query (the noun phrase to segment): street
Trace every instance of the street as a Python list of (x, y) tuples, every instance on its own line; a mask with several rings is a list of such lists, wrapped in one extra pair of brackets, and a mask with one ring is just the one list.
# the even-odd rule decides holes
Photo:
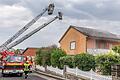
[(4, 77), (1, 76), (1, 72), (0, 75), (0, 80), (57, 80), (43, 75), (39, 75), (36, 73), (30, 73), (27, 79), (24, 79), (24, 75), (21, 77), (20, 77), (16, 75), (12, 75), (8, 76), (8, 75)]

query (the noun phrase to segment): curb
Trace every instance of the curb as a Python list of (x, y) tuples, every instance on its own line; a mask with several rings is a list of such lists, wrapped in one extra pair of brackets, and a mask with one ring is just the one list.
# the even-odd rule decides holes
[(35, 73), (36, 71), (36, 73), (44, 75), (50, 77), (60, 80), (65, 80), (65, 78), (54, 75), (41, 71), (37, 69), (38, 70), (34, 70)]

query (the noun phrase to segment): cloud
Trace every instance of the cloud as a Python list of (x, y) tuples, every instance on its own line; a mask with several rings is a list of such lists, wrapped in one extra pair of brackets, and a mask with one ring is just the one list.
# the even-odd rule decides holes
[(2, 6), (4, 5), (0, 5), (0, 24), (1, 26), (0, 27), (16, 27), (17, 25), (17, 29), (19, 25), (20, 27), (22, 25), (32, 17), (31, 12), (29, 11), (25, 8), (21, 6), (13, 6), (15, 5), (11, 6), (6, 5)]
[(67, 17), (63, 17), (65, 18), (61, 21), (58, 20), (45, 27), (45, 28), (32, 36), (28, 39), (23, 42), (19, 45), (16, 46), (16, 48), (19, 47), (23, 47), (21, 46), (27, 47), (25, 46), (34, 47), (38, 47), (47, 46), (53, 44), (58, 44), (58, 42), (62, 36), (68, 28), (70, 25), (74, 25), (80, 27), (88, 27), (92, 28), (99, 29), (106, 31), (106, 30), (113, 33), (118, 34), (120, 34), (119, 29), (120, 31), (120, 26), (119, 28), (120, 23), (118, 20), (118, 22), (114, 21), (113, 22), (107, 21), (100, 21), (102, 20), (97, 21), (85, 20), (81, 20), (74, 18), (70, 18), (66, 16)]
[[(31, 37), (15, 47), (16, 48), (36, 47), (47, 46), (53, 44), (57, 44), (59, 40), (70, 25), (80, 26), (84, 27), (88, 27), (105, 30), (118, 34), (120, 34), (120, 26), (119, 28), (120, 22), (120, 16), (119, 18), (120, 11), (119, 6), (120, 8), (120, 1), (118, 0), (53, 0), (51, 1), (55, 3), (55, 11), (53, 16), (49, 16), (46, 14), (32, 26), (31, 25), (30, 29), (20, 36), (20, 38), (26, 34), (33, 30), (45, 22), (54, 17), (57, 13), (57, 11), (62, 11), (64, 16), (62, 21), (57, 20), (52, 23), (37, 33), (32, 36)], [(42, 1), (44, 0), (0, 0), (0, 33), (0, 42), (1, 44), (9, 38), (14, 34), (32, 19), (39, 14), (40, 14), (43, 9), (49, 5), (47, 4), (51, 2), (47, 0)]]
[[(55, 9), (58, 10), (62, 10), (65, 16), (68, 16), (72, 18), (85, 19), (91, 19), (90, 16), (96, 17), (96, 18), (104, 20), (120, 20), (119, 13), (120, 15), (120, 8), (119, 10), (120, 5), (120, 1), (118, 0), (94, 0), (96, 1), (88, 0), (61, 0), (63, 1), (59, 0), (52, 0), (51, 2), (55, 3)], [(46, 0), (42, 1), (44, 0), (11, 0), (13, 1), (9, 0), (1, 0), (1, 4), (5, 4), (5, 2), (7, 6), (8, 3), (14, 3), (11, 5), (17, 5), (22, 6), (30, 10), (34, 16), (40, 13), (44, 7), (47, 7), (50, 2), (51, 1)]]
[(120, 1), (119, 0), (113, 1), (115, 0), (102, 0), (90, 1), (90, 0), (82, 4), (77, 3), (79, 4), (73, 4), (73, 8), (79, 10), (81, 10), (88, 13), (93, 15), (99, 19), (104, 20), (120, 20), (119, 13), (120, 15), (120, 8), (119, 10), (120, 4), (119, 6)]
[(17, 6), (13, 5), (12, 6), (6, 5), (0, 5), (0, 33), (1, 31), (0, 35), (2, 39), (1, 38), (0, 42), (2, 45), (3, 41), (5, 41), (18, 31), (18, 29), (22, 28), (28, 20), (32, 18), (31, 12), (25, 8), (21, 6)]
[(20, 0), (0, 0), (0, 4), (5, 5), (13, 5), (20, 2)]

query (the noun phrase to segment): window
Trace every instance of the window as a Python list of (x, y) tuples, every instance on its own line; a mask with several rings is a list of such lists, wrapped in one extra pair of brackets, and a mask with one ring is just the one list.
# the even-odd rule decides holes
[(8, 62), (23, 62), (23, 58), (25, 57), (22, 56), (8, 56), (7, 61)]
[(96, 40), (96, 48), (99, 49), (107, 49), (107, 42), (103, 40)]
[(73, 41), (71, 42), (70, 43), (70, 49), (73, 50), (76, 48), (76, 43), (77, 42)]
[(96, 40), (96, 48), (99, 49), (100, 47), (99, 40)]

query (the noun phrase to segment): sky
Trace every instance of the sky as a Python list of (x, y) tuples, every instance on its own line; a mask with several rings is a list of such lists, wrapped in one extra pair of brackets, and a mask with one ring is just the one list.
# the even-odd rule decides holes
[(46, 13), (32, 26), (24, 33), (18, 38), (15, 40), (17, 40), (26, 34), (30, 32), (38, 27), (44, 23), (45, 23), (56, 16), (57, 16), (57, 12), (60, 11), (63, 13), (63, 21), (57, 20), (47, 26), (43, 29), (38, 32), (29, 38), (13, 48), (20, 48), (24, 49), (28, 47), (44, 47), (49, 46), (54, 44), (59, 45), (58, 41), (59, 41), (62, 36), (69, 27), (71, 25), (77, 26), (80, 27), (86, 27), (93, 28), (97, 29), (111, 32), (115, 34), (120, 35), (120, 0), (0, 0), (0, 45), (1, 45), (7, 40), (11, 37), (26, 24), (36, 16), (42, 12), (48, 5), (50, 3), (54, 3), (55, 5), (55, 10), (53, 15), (47, 15), (47, 13)]

